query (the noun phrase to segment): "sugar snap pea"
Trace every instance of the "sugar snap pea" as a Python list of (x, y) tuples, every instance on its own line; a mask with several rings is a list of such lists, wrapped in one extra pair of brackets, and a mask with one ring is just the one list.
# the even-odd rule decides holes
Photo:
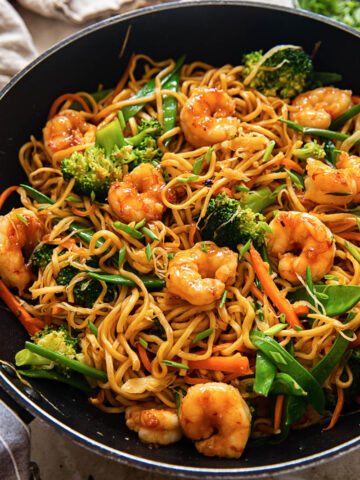
[[(152, 95), (155, 91), (155, 78), (153, 78), (134, 95), (130, 98), (133, 99), (145, 97)], [(145, 106), (146, 102), (144, 103), (125, 106), (122, 110), (125, 122), (130, 118), (134, 116)], [(168, 74), (161, 79), (161, 84), (164, 89), (168, 89), (167, 81), (171, 80), (172, 76), (178, 72), (185, 60), (185, 56), (181, 56), (176, 63), (174, 69)]]
[[(334, 316), (342, 314), (348, 311), (360, 301), (360, 286), (356, 285), (328, 285), (314, 284), (315, 293), (326, 294), (328, 298), (321, 298), (321, 302), (325, 309), (327, 316)], [(301, 288), (288, 294), (287, 298), (292, 302), (303, 300), (307, 301), (313, 305), (315, 303), (312, 297), (310, 296), (305, 288)]]
[(281, 372), (276, 374), (275, 378), (270, 390), (270, 394), (273, 395), (283, 394), (286, 395), (302, 396), (307, 396), (307, 392), (289, 375), (285, 373)]
[(263, 353), (259, 350), (257, 353), (256, 359), (255, 374), (254, 391), (263, 396), (267, 396), (269, 392), (275, 378), (276, 372), (276, 368), (272, 361)]
[(325, 403), (325, 397), (320, 385), (310, 372), (308, 371), (275, 340), (259, 331), (254, 331), (250, 334), (250, 338), (253, 344), (267, 356), (275, 365), (279, 370), (291, 376), (308, 394), (308, 401), (317, 411), (321, 413), (324, 411)]
[(36, 378), (57, 381), (71, 386), (84, 392), (88, 394), (94, 393), (94, 391), (87, 382), (86, 379), (80, 376), (70, 375), (71, 374), (64, 375), (54, 370), (32, 369), (26, 370), (18, 370), (18, 374), (31, 378)]
[[(163, 99), (163, 117), (164, 131), (165, 133), (170, 130), (174, 128), (176, 123), (177, 109), (177, 100), (174, 96), (170, 95), (166, 95)], [(179, 87), (180, 73), (179, 71), (176, 71), (164, 86), (168, 90), (172, 91), (177, 92)], [(170, 143), (172, 137), (165, 140), (165, 147)]]

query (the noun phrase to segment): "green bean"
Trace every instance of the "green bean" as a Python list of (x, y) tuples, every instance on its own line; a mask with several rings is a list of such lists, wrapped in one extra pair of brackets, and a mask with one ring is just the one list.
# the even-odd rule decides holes
[(73, 375), (64, 375), (54, 370), (32, 369), (27, 370), (17, 370), (21, 376), (25, 376), (31, 378), (36, 378), (57, 381), (71, 386), (85, 392), (85, 393), (90, 394), (94, 393), (94, 391), (83, 377), (76, 377)]
[[(350, 135), (339, 133), (341, 132), (335, 132), (331, 130), (320, 129), (309, 127), (304, 127), (296, 123), (289, 120), (279, 119), (281, 122), (286, 124), (290, 128), (302, 133), (325, 138), (331, 140), (339, 141), (343, 141), (350, 137)], [(360, 146), (360, 139), (354, 145)]]
[(257, 393), (266, 397), (270, 390), (276, 375), (276, 369), (273, 363), (265, 354), (258, 350), (256, 358), (255, 373), (255, 380), (253, 389)]
[(107, 380), (107, 376), (106, 372), (97, 369), (84, 364), (76, 360), (72, 359), (41, 346), (27, 341), (25, 343), (25, 348), (32, 352), (37, 354), (46, 358), (80, 373), (86, 376), (97, 379), (101, 381), (106, 382)]
[(160, 241), (160, 240), (149, 228), (145, 227), (141, 228), (142, 232), (148, 237), (152, 240), (156, 241)]
[(29, 185), (21, 184), (20, 185), (27, 193), (30, 197), (31, 198), (39, 203), (44, 203), (55, 204), (55, 201), (40, 192)]
[(331, 130), (337, 130), (345, 124), (348, 120), (352, 118), (356, 115), (360, 113), (360, 104), (356, 104), (348, 110), (343, 114), (336, 118), (331, 124), (329, 128)]
[[(155, 78), (153, 78), (145, 85), (134, 95), (130, 98), (131, 100), (144, 97), (145, 98), (152, 95), (155, 91)], [(122, 110), (123, 115), (126, 123), (131, 117), (136, 115), (145, 106), (146, 102), (143, 103), (125, 106)], [(165, 89), (167, 85), (167, 82), (171, 79), (173, 75), (177, 73), (180, 69), (185, 60), (185, 56), (181, 56), (176, 63), (174, 69), (168, 74), (164, 76), (161, 80), (161, 86)]]
[[(120, 285), (133, 286), (137, 286), (137, 284), (132, 280), (124, 276), (120, 275), (114, 275), (103, 273), (99, 273), (89, 272), (88, 275), (89, 277), (109, 283)], [(138, 275), (139, 279), (143, 282), (146, 288), (150, 290), (160, 290), (166, 286), (166, 281), (155, 276), (145, 275)]]

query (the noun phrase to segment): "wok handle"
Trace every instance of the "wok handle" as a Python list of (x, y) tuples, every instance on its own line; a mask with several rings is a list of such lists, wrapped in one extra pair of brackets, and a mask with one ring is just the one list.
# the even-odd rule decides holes
[(18, 404), (0, 387), (0, 400), (1, 400), (12, 410), (18, 415), (25, 424), (29, 424), (34, 418), (31, 414)]

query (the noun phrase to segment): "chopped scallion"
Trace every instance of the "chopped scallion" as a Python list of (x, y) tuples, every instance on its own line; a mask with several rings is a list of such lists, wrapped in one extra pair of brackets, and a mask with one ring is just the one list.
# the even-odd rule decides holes
[(26, 218), (22, 215), (16, 212), (16, 216), (21, 222), (25, 224), (25, 226), (28, 226), (28, 222)]
[(119, 250), (118, 263), (120, 269), (124, 261), (126, 253), (126, 247), (124, 246)]
[(122, 231), (126, 233), (132, 237), (139, 240), (143, 238), (143, 235), (138, 231), (131, 227), (121, 222), (117, 221), (113, 224), (115, 228)]
[(139, 343), (143, 348), (147, 349), (148, 347), (148, 342), (144, 339), (141, 337), (139, 337)]
[(200, 173), (202, 166), (204, 158), (202, 157), (198, 159), (194, 162), (193, 168), (193, 172), (196, 176), (197, 175)]
[(71, 195), (67, 197), (66, 196), (66, 201), (70, 203), (81, 202), (81, 199), (77, 197)]
[(190, 368), (187, 365), (180, 363), (168, 360), (161, 360), (161, 364), (162, 363), (168, 366), (181, 369), (185, 369), (187, 370)]
[(207, 164), (209, 164), (211, 160), (212, 154), (214, 152), (214, 148), (212, 147), (210, 147), (207, 152), (205, 156), (205, 160)]
[(219, 308), (223, 308), (225, 304), (226, 299), (228, 294), (228, 292), (229, 291), (225, 290), (221, 298), (220, 305), (219, 303)]
[(345, 240), (345, 246), (347, 249), (355, 259), (359, 262), (360, 262), (360, 254), (356, 248), (353, 244)]
[(244, 254), (248, 251), (251, 245), (251, 240), (247, 240), (249, 241), (244, 245), (241, 248), (239, 252), (239, 258), (238, 256), (239, 261), (243, 258)]
[(314, 290), (312, 276), (311, 267), (309, 266), (307, 266), (306, 273), (306, 282), (311, 292), (314, 293)]
[(152, 240), (156, 241), (160, 241), (160, 239), (149, 229), (150, 228), (145, 227), (141, 228), (141, 230), (144, 234)]
[(235, 188), (236, 191), (241, 192), (246, 192), (250, 191), (250, 188), (244, 185), (236, 185)]
[(138, 230), (143, 227), (144, 227), (146, 223), (146, 219), (145, 218), (143, 219), (137, 223), (136, 224), (134, 228), (137, 230)]
[(270, 336), (274, 336), (275, 335), (287, 327), (287, 324), (280, 323), (280, 324), (273, 325), (273, 326), (263, 332), (265, 334)]
[(152, 258), (153, 254), (153, 252), (151, 248), (151, 245), (149, 244), (147, 244), (145, 250), (146, 255), (148, 262), (150, 262)]
[(90, 320), (89, 319), (88, 324), (89, 329), (97, 338), (98, 334), (98, 330), (94, 323)]
[(199, 175), (191, 175), (185, 178), (177, 178), (177, 182), (181, 183), (186, 184), (190, 183), (199, 179)]
[(205, 253), (209, 252), (208, 251), (206, 244), (202, 243), (200, 243), (199, 246), (200, 250)]
[(264, 163), (268, 161), (271, 154), (275, 146), (276, 142), (273, 140), (271, 141), (270, 141), (264, 153), (264, 155), (262, 161)]
[(209, 328), (197, 334), (193, 340), (193, 344), (208, 337), (213, 333), (214, 329), (215, 328)]

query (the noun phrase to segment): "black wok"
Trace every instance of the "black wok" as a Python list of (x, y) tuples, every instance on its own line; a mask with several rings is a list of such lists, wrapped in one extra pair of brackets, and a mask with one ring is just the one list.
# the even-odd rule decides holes
[[(267, 49), (279, 43), (300, 44), (310, 53), (316, 42), (323, 41), (315, 60), (319, 71), (339, 71), (343, 76), (342, 86), (359, 93), (360, 64), (357, 53), (360, 49), (360, 34), (322, 17), (278, 7), (234, 2), (209, 1), (162, 5), (105, 20), (78, 33), (49, 50), (13, 79), (0, 95), (0, 160), (2, 168), (0, 191), (10, 185), (18, 184), (25, 179), (17, 159), (18, 150), (32, 132), (39, 137), (51, 103), (61, 93), (83, 90), (95, 91), (100, 82), (107, 88), (115, 85), (124, 69), (131, 52), (145, 53), (158, 60), (187, 54), (189, 62), (197, 59), (219, 66), (227, 63), (238, 64), (244, 51), (262, 48)], [(130, 465), (187, 475), (200, 476), (206, 474), (224, 478), (234, 476), (257, 475), (304, 466), (355, 447), (360, 441), (360, 413), (342, 417), (335, 429), (322, 434), (319, 426), (292, 433), (285, 444), (248, 449), (239, 461), (200, 456), (190, 441), (185, 440), (170, 446), (151, 450), (139, 442), (137, 435), (126, 428), (122, 415), (107, 415), (91, 406), (83, 395), (67, 387), (44, 381), (32, 381), (33, 389), (24, 388), (12, 375), (8, 368), (0, 368), (0, 385), (16, 402), (70, 437), (91, 449)], [(12, 362), (15, 354), (24, 344), (26, 333), (13, 316), (2, 310), (0, 314), (0, 359)], [(118, 58), (129, 24), (133, 27), (123, 58)], [(12, 205), (8, 201), (6, 211)]]

